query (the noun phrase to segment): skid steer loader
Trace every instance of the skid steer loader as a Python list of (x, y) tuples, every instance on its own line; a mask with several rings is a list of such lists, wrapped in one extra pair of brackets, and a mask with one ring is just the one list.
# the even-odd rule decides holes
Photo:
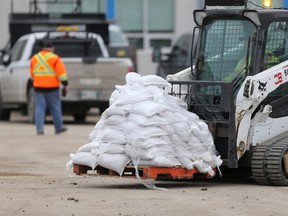
[(234, 168), (240, 170), (244, 168), (248, 168), (258, 184), (288, 186), (288, 9), (268, 9), (260, 8), (249, 9), (246, 0), (233, 0), (228, 1), (206, 0), (204, 8), (193, 13), (196, 26), (193, 30), (200, 36), (191, 40), (197, 40), (197, 50), (196, 55), (192, 56), (191, 62), (196, 62), (192, 66), (174, 75), (168, 75), (167, 80), (172, 84), (171, 93), (185, 100), (190, 111), (195, 113), (207, 123), (214, 138), (214, 142), (217, 150), (223, 160), (223, 167), (230, 169)]

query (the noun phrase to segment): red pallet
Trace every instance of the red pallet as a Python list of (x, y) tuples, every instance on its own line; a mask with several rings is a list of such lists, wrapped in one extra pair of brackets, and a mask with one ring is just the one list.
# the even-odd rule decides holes
[[(205, 174), (201, 173), (195, 168), (191, 170), (181, 167), (165, 167), (145, 166), (138, 166), (139, 176), (144, 179), (153, 179), (157, 180), (164, 179), (192, 179), (197, 177), (198, 178), (212, 178), (212, 176), (207, 173)], [(90, 167), (83, 165), (74, 164), (73, 167), (73, 171), (76, 175), (80, 175), (87, 174), (88, 171), (93, 171)], [(101, 175), (114, 176), (120, 176), (117, 172), (104, 168), (100, 166), (97, 166), (94, 171), (97, 172), (95, 173)], [(134, 166), (126, 166), (123, 172), (122, 177), (135, 177), (135, 170)]]

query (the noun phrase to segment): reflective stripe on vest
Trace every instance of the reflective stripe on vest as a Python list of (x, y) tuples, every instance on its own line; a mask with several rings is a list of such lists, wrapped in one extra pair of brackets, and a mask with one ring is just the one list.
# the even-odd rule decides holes
[(34, 76), (40, 75), (41, 76), (56, 76), (56, 74), (54, 70), (47, 64), (47, 60), (55, 54), (51, 53), (46, 54), (48, 55), (43, 56), (39, 53), (35, 55), (37, 56), (36, 57), (38, 61), (38, 62), (35, 66), (34, 71), (33, 69)]

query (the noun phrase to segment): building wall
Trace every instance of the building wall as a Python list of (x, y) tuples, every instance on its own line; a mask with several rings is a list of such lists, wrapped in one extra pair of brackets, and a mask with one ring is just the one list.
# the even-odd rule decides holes
[(202, 4), (201, 1), (181, 0), (182, 1), (177, 1), (175, 4), (175, 37), (177, 37), (184, 33), (185, 33), (188, 31), (192, 31), (195, 25), (194, 26), (193, 15), (193, 10), (197, 9), (202, 8)]
[[(183, 0), (179, 1), (175, 0), (175, 9), (174, 32), (165, 35), (161, 34), (157, 36), (164, 38), (171, 39), (172, 43), (182, 34), (188, 32), (192, 32), (195, 25), (193, 19), (193, 12), (195, 9), (202, 8), (203, 4), (201, 0), (192, 1), (190, 0)], [(139, 49), (137, 52), (137, 69), (139, 73), (143, 75), (156, 73), (157, 67), (157, 63), (152, 62), (153, 49), (150, 45), (149, 41), (152, 37), (156, 38), (156, 35), (149, 35), (145, 37), (144, 42), (147, 45), (144, 45), (145, 49)]]
[[(15, 1), (9, 0), (0, 0), (0, 26), (1, 24), (0, 33), (0, 49), (1, 49), (6, 45), (9, 40), (9, 15), (13, 9), (14, 12), (22, 13), (25, 13), (29, 11), (30, 10), (29, 5), (30, 0), (13, 0)], [(46, 11), (46, 7), (40, 6), (41, 11)], [(13, 4), (10, 3), (12, 2)]]

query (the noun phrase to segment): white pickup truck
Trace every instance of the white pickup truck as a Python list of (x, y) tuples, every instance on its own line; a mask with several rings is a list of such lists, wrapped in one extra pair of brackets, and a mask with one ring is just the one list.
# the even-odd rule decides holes
[(42, 32), (32, 33), (24, 35), (18, 39), (10, 51), (4, 55), (2, 60), (5, 67), (0, 67), (0, 120), (9, 120), (11, 111), (16, 109), (21, 110), (28, 114), (28, 121), (34, 122), (34, 107), (32, 83), (29, 74), (30, 58), (40, 50), (40, 44), (41, 40), (50, 40), (55, 45), (55, 53), (61, 57), (66, 67), (69, 81), (69, 90), (66, 97), (62, 97), (62, 108), (64, 113), (73, 115), (75, 121), (79, 122), (84, 121), (90, 108), (94, 107), (98, 107), (101, 113), (106, 109), (109, 104), (109, 98), (116, 85), (120, 85), (125, 83), (125, 76), (128, 72), (133, 70), (133, 64), (130, 58), (110, 58), (106, 47), (101, 37), (97, 33), (79, 32), (70, 32), (65, 31), (61, 32)]

